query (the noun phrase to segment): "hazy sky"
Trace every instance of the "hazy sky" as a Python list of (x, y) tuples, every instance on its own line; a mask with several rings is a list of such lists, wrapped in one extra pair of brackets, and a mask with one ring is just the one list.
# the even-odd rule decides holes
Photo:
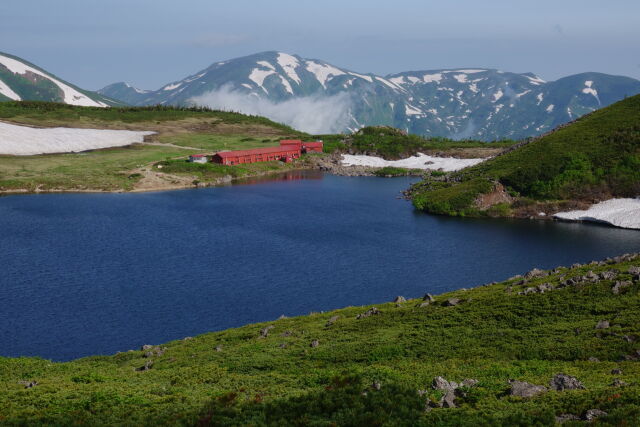
[(412, 70), (454, 67), (488, 67), (517, 72), (531, 71), (549, 80), (578, 72), (597, 71), (640, 78), (640, 0), (486, 0), (397, 0), (380, 2), (373, 0), (181, 0), (11, 0), (0, 2), (0, 50), (22, 57), (86, 89), (96, 89), (117, 81), (127, 81), (141, 88), (152, 89), (194, 73), (217, 61), (267, 50), (278, 50), (324, 60), (355, 71), (383, 74)]

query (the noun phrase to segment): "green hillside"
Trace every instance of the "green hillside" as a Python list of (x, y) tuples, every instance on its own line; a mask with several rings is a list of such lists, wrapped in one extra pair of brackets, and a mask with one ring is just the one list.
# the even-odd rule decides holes
[[(0, 425), (52, 424), (57, 425), (315, 425), (553, 425), (558, 416), (584, 418), (594, 410), (604, 411), (597, 420), (605, 425), (640, 425), (640, 324), (637, 317), (640, 304), (640, 255), (627, 255), (613, 259), (544, 272), (539, 270), (498, 283), (424, 299), (384, 303), (371, 307), (354, 307), (241, 327), (109, 356), (96, 356), (65, 363), (54, 363), (36, 358), (0, 359)], [(560, 373), (576, 378), (583, 388), (556, 390), (550, 383)], [(546, 387), (532, 397), (522, 397), (509, 379)], [(468, 379), (455, 392), (432, 383), (437, 376), (458, 383)]]
[(499, 152), (503, 149), (513, 145), (515, 141), (508, 140), (489, 142), (474, 140), (455, 140), (438, 137), (424, 137), (407, 133), (401, 130), (387, 126), (367, 126), (349, 135), (319, 135), (318, 137), (324, 141), (327, 149), (335, 149), (348, 153), (376, 155), (388, 160), (396, 160), (406, 158), (421, 153), (432, 154), (446, 152), (446, 156), (483, 157)]
[[(553, 210), (553, 206), (560, 206), (568, 201), (584, 202), (588, 203), (613, 197), (632, 197), (640, 194), (640, 96), (634, 96), (585, 116), (572, 123), (506, 154), (451, 175), (447, 180), (428, 180), (415, 186), (413, 190), (414, 205), (419, 209), (434, 213), (460, 215), (479, 215), (487, 213), (502, 215), (516, 214), (530, 205), (546, 207)], [(502, 184), (513, 198), (511, 202), (484, 211), (476, 204), (477, 196), (495, 191), (497, 184)]]
[[(42, 127), (68, 127), (106, 129), (121, 129), (157, 132), (145, 139), (145, 143), (81, 153), (51, 154), (32, 156), (16, 156), (0, 155), (0, 193), (48, 191), (142, 191), (162, 188), (171, 189), (192, 187), (197, 179), (200, 185), (213, 185), (220, 179), (249, 176), (291, 169), (293, 165), (282, 165), (277, 162), (249, 165), (245, 167), (200, 165), (185, 162), (186, 157), (193, 154), (223, 150), (243, 149), (278, 145), (280, 138), (303, 137), (307, 135), (262, 117), (206, 109), (167, 107), (131, 107), (111, 108), (81, 107), (55, 103), (35, 102), (0, 102), (0, 121)], [(180, 167), (158, 169), (153, 166), (162, 161), (181, 163)], [(202, 173), (205, 166), (209, 166), (206, 175)]]

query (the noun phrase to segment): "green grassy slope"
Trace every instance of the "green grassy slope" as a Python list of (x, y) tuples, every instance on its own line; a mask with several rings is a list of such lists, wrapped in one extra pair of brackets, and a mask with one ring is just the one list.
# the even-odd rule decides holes
[(630, 197), (640, 194), (640, 95), (624, 100), (583, 117), (571, 124), (509, 153), (454, 174), (448, 182), (426, 182), (414, 187), (414, 203), (417, 208), (435, 213), (450, 214), (480, 214), (474, 203), (477, 195), (492, 191), (495, 181), (503, 184), (510, 193), (524, 201), (582, 200), (586, 201), (601, 200), (613, 197)]
[(0, 120), (45, 126), (54, 125), (67, 126), (71, 127), (85, 123), (107, 123), (112, 122), (127, 123), (162, 122), (192, 119), (211, 119), (230, 124), (264, 125), (288, 133), (296, 135), (301, 133), (288, 126), (277, 123), (263, 117), (247, 115), (203, 108), (186, 108), (166, 106), (134, 107), (117, 107), (107, 108), (71, 106), (66, 104), (32, 101), (12, 102), (0, 103)]
[[(581, 415), (591, 408), (609, 413), (599, 421), (614, 425), (640, 425), (640, 312), (640, 284), (638, 276), (628, 272), (631, 266), (640, 266), (640, 256), (636, 255), (589, 265), (560, 268), (543, 277), (532, 278), (521, 284), (522, 278), (438, 296), (433, 303), (421, 308), (422, 300), (378, 304), (379, 314), (357, 319), (371, 307), (355, 307), (242, 327), (177, 341), (149, 349), (59, 363), (34, 358), (0, 359), (0, 424), (119, 424), (319, 425), (551, 425), (559, 414)], [(509, 378), (546, 386), (558, 372), (574, 376), (584, 384), (584, 390), (549, 391), (533, 398), (509, 397)], [(436, 408), (425, 412), (427, 402), (438, 402), (443, 393), (430, 387), (435, 376), (458, 382), (468, 377), (480, 381), (455, 400), (456, 408)], [(616, 279), (589, 279), (594, 274), (612, 270), (618, 271)], [(519, 293), (546, 283), (556, 288), (545, 292)], [(634, 281), (617, 294), (611, 291), (616, 281)], [(602, 319), (611, 322), (608, 329), (595, 328)], [(448, 298), (461, 298), (459, 305), (446, 306)], [(37, 381), (38, 385), (28, 389), (20, 381)], [(577, 278), (577, 284), (559, 285), (569, 278)], [(616, 377), (628, 385), (612, 385)], [(149, 363), (149, 370), (138, 370)]]

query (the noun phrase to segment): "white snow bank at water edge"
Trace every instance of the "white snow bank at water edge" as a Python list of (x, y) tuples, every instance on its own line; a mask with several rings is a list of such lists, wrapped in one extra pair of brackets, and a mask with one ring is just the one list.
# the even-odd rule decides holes
[(393, 161), (386, 160), (379, 157), (363, 155), (343, 155), (342, 164), (346, 166), (358, 166), (383, 167), (391, 166), (395, 167), (411, 169), (428, 169), (435, 170), (442, 169), (445, 171), (454, 171), (478, 164), (486, 159), (461, 159), (450, 157), (435, 157), (420, 153), (418, 155), (405, 159)]
[(624, 198), (626, 199), (612, 199), (596, 204), (585, 210), (563, 212), (555, 214), (554, 217), (565, 220), (598, 222), (612, 225), (617, 227), (633, 229), (640, 229), (640, 199)]
[(88, 150), (122, 146), (143, 142), (145, 136), (155, 132), (146, 132), (122, 130), (104, 130), (69, 128), (33, 128), (0, 122), (0, 154), (11, 155), (33, 155), (51, 153), (79, 152)]

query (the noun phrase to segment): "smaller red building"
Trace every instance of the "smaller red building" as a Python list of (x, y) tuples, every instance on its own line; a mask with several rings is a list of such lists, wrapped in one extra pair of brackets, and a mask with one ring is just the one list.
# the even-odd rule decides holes
[(323, 143), (322, 141), (318, 141), (316, 142), (303, 142), (302, 149), (302, 151), (306, 153), (313, 152), (317, 152), (322, 153), (323, 151)]
[(304, 142), (300, 140), (281, 140), (280, 145), (284, 147), (298, 147), (302, 153), (315, 152), (323, 152), (323, 141), (309, 142)]
[(301, 153), (300, 148), (289, 145), (284, 146), (259, 148), (255, 149), (220, 152), (211, 157), (211, 162), (226, 165), (233, 165), (271, 161), (282, 161), (287, 162), (300, 157)]

